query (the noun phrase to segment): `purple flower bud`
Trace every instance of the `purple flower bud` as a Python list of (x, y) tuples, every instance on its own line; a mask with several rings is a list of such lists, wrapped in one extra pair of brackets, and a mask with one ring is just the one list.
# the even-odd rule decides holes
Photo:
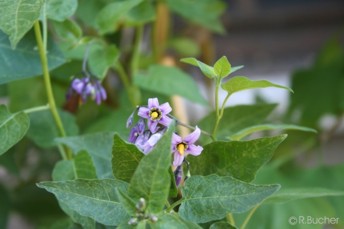
[(176, 186), (179, 186), (182, 180), (183, 176), (183, 172), (182, 165), (181, 165), (179, 166), (178, 166), (174, 172), (175, 179), (176, 183)]

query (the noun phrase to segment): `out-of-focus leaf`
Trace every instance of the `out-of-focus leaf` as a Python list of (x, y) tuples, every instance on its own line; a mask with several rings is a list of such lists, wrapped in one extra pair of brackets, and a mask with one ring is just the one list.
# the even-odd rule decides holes
[[(43, 0), (0, 0), (0, 29), (9, 36), (9, 38), (11, 45), (7, 44), (9, 48), (15, 48), (17, 44), (31, 28), (36, 20), (39, 18), (40, 12), (43, 2)], [(0, 38), (0, 43), (2, 47), (2, 43), (3, 38)], [(4, 53), (1, 49), (0, 53)]]
[[(218, 128), (217, 135), (218, 137), (223, 138), (227, 137), (244, 129), (257, 124), (258, 123), (262, 123), (272, 111), (276, 106), (275, 104), (262, 104), (258, 105), (242, 105), (233, 107), (229, 107), (225, 109), (222, 119)], [(201, 129), (206, 131), (211, 132), (215, 124), (216, 116), (215, 112), (210, 113), (210, 114), (200, 121), (199, 125)]]
[(268, 130), (297, 130), (301, 131), (317, 133), (315, 132), (317, 131), (311, 128), (290, 124), (259, 124), (257, 125), (251, 126), (243, 129), (233, 134), (228, 137), (231, 140), (240, 140), (245, 137), (251, 134), (259, 131)]
[(127, 183), (117, 180), (110, 179), (98, 180), (81, 180), (65, 181), (58, 181), (42, 182), (37, 184), (38, 187), (43, 188), (55, 195), (57, 199), (67, 206), (81, 215), (89, 217), (103, 224), (113, 226), (119, 225), (123, 221), (128, 219), (129, 217), (120, 203), (117, 196), (117, 189), (126, 192), (127, 188)]
[(10, 200), (7, 190), (1, 185), (0, 186), (0, 204), (1, 202), (0, 209), (0, 228), (7, 228), (8, 217), (10, 212), (11, 207)]
[(76, 44), (80, 39), (82, 35), (82, 31), (78, 24), (72, 20), (66, 19), (68, 20), (66, 20), (62, 22), (54, 22), (53, 25), (56, 32), (60, 40), (67, 42), (72, 43), (71, 46)]
[(260, 88), (273, 87), (285, 89), (291, 91), (289, 92), (294, 92), (290, 88), (280, 85), (272, 83), (266, 80), (259, 80), (255, 81), (243, 76), (236, 76), (232, 78), (231, 78), (226, 82), (222, 84), (222, 88), (228, 92), (230, 94), (232, 94), (239, 91), (256, 88)]
[(168, 46), (172, 48), (181, 56), (197, 56), (201, 53), (199, 45), (193, 40), (188, 38), (183, 37), (179, 37), (171, 40), (168, 44)]
[(222, 175), (229, 175), (234, 177), (234, 178), (248, 182), (253, 180), (258, 170), (272, 158), (274, 152), (278, 146), (286, 138), (286, 134), (273, 137), (256, 139), (249, 141), (214, 142), (204, 146), (204, 149), (201, 155), (197, 157), (192, 157), (188, 159), (191, 165), (191, 173), (199, 175), (209, 175), (215, 173)]
[[(14, 51), (11, 47), (7, 37), (4, 33), (0, 31), (0, 84), (8, 83), (8, 82), (25, 78), (41, 75), (42, 71), (40, 59), (39, 54), (36, 48), (36, 42), (34, 37), (32, 33), (27, 34), (18, 45)], [(63, 64), (65, 61), (64, 57), (55, 44), (50, 41), (48, 43), (48, 51), (47, 55), (49, 67), (50, 71), (51, 70)]]
[(154, 213), (160, 213), (163, 209), (167, 200), (170, 188), (170, 176), (169, 171), (171, 164), (171, 140), (172, 134), (174, 130), (174, 126), (172, 123), (164, 135), (159, 141), (154, 148), (149, 154), (142, 158), (130, 182), (128, 195), (136, 202), (141, 198), (145, 199), (147, 203), (147, 212)]
[(91, 51), (89, 58), (89, 65), (92, 73), (100, 79), (102, 80), (106, 75), (107, 72), (109, 68), (115, 64), (119, 57), (119, 51), (116, 46), (112, 45), (106, 45), (102, 46), (98, 46)]
[[(28, 137), (32, 140), (39, 146), (45, 148), (52, 147), (56, 145), (55, 139), (59, 137), (60, 135), (59, 131), (56, 125), (52, 115), (50, 111), (46, 110), (47, 111), (42, 111), (29, 114), (31, 124), (27, 134)], [(70, 114), (61, 110), (59, 113), (66, 131), (67, 135), (73, 136), (78, 134), (79, 130), (74, 117)]]
[(224, 32), (224, 29), (219, 19), (219, 18), (225, 9), (225, 5), (222, 1), (216, 0), (211, 1), (207, 0), (197, 0), (197, 2), (192, 0), (166, 0), (167, 4), (170, 9), (175, 12), (186, 18), (186, 19), (203, 26), (210, 30), (221, 33)]
[(115, 134), (113, 142), (112, 155), (112, 165), (113, 173), (114, 177), (115, 177), (121, 180), (129, 182), (135, 171), (139, 163), (144, 155), (135, 145), (127, 143), (120, 138), (117, 134)]
[(113, 178), (112, 168), (111, 161), (111, 157), (113, 137), (114, 134), (110, 132), (99, 132), (101, 133), (90, 134), (81, 136), (58, 138), (57, 137), (56, 142), (64, 144), (71, 148), (75, 154), (83, 150), (87, 151), (91, 156), (95, 165), (98, 178)]
[(127, 14), (125, 18), (125, 20), (126, 24), (131, 25), (142, 25), (154, 20), (156, 16), (155, 13), (155, 9), (153, 4), (151, 0), (145, 0), (130, 10)]
[(97, 28), (101, 34), (104, 34), (116, 31), (120, 23), (122, 18), (125, 17), (126, 13), (130, 11), (132, 8), (136, 6), (142, 2), (142, 0), (128, 0), (124, 1), (121, 1), (113, 2), (107, 5), (101, 10), (100, 11), (95, 19)]
[(206, 106), (207, 102), (200, 93), (197, 85), (191, 77), (177, 68), (173, 67), (169, 67), (157, 65), (153, 65), (148, 70), (147, 74), (143, 75), (139, 74), (139, 75), (134, 76), (134, 83), (138, 86), (144, 89), (166, 95), (170, 96), (175, 95), (179, 95), (193, 102), (197, 102)]
[(254, 185), (240, 181), (228, 176), (226, 177), (222, 177), (215, 175), (211, 175), (209, 176), (192, 176), (186, 180), (185, 185), (182, 189), (183, 202), (179, 209), (179, 213), (184, 219), (199, 223), (203, 223), (224, 218), (228, 212), (235, 213), (244, 212), (255, 206), (278, 190), (281, 186), (277, 185)]
[(233, 226), (226, 222), (216, 222), (212, 224), (211, 225), (209, 228), (210, 229), (235, 229), (237, 228)]
[(0, 105), (0, 143), (1, 141), (0, 148), (0, 155), (4, 154), (4, 153), (19, 141), (23, 138), (29, 128), (30, 124), (30, 122), (29, 118), (26, 113), (22, 112), (11, 114), (8, 110), (6, 106), (2, 105)]
[(45, 3), (46, 4), (43, 8), (43, 10), (46, 10), (45, 15), (50, 19), (61, 22), (70, 17), (74, 14), (77, 8), (78, 2), (77, 0), (67, 0), (69, 1), (63, 0), (46, 0)]

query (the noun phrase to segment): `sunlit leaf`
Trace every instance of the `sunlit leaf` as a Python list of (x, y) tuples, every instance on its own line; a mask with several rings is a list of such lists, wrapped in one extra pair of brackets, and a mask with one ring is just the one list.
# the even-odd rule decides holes
[(231, 65), (226, 56), (222, 56), (219, 60), (218, 59), (214, 65), (214, 70), (215, 74), (221, 78), (223, 78), (229, 75), (231, 71)]

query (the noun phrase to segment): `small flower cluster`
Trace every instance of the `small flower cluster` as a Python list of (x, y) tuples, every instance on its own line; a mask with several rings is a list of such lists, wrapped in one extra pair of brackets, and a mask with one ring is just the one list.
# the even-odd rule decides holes
[[(148, 107), (138, 107), (138, 115), (140, 118), (138, 122), (132, 127), (129, 137), (129, 142), (134, 143), (144, 154), (148, 154), (154, 147), (166, 131), (167, 127), (172, 123), (172, 119), (169, 114), (172, 110), (172, 109), (168, 102), (160, 105), (157, 98), (150, 98), (148, 101)], [(203, 149), (201, 146), (194, 144), (199, 139), (201, 132), (197, 126), (194, 131), (190, 134), (184, 138), (174, 133), (172, 137), (171, 151), (174, 157), (173, 166), (177, 167), (181, 166), (183, 162), (185, 157), (190, 154), (196, 156), (200, 155)], [(132, 124), (135, 111), (130, 116), (127, 122), (127, 127), (130, 127)], [(147, 121), (147, 127), (146, 129), (145, 118)]]
[(140, 221), (147, 220), (151, 221), (153, 223), (157, 222), (158, 220), (157, 216), (151, 214), (147, 214), (145, 213), (146, 207), (146, 202), (144, 198), (140, 198), (136, 205), (135, 206), (136, 210), (136, 214), (135, 217), (131, 218), (128, 222), (128, 224), (133, 226), (137, 225)]
[(67, 94), (67, 100), (76, 94), (80, 96), (82, 104), (83, 103), (85, 103), (89, 97), (93, 100), (99, 105), (100, 105), (102, 101), (106, 100), (107, 97), (106, 92), (102, 85), (100, 81), (96, 79), (94, 79), (88, 76), (81, 78), (75, 78), (71, 83), (71, 85)]

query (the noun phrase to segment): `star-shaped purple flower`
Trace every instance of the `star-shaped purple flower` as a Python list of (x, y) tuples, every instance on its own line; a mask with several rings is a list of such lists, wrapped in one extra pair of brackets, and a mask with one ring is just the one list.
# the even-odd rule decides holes
[(183, 163), (184, 158), (189, 154), (196, 156), (200, 155), (203, 149), (203, 147), (194, 144), (198, 139), (200, 137), (200, 133), (201, 133), (200, 129), (196, 126), (195, 130), (183, 139), (183, 138), (178, 135), (173, 133), (172, 140), (172, 152), (174, 155), (173, 167), (174, 166), (176, 167), (179, 166)]
[(151, 132), (154, 133), (159, 129), (159, 124), (163, 126), (168, 127), (172, 120), (171, 118), (167, 116), (172, 110), (172, 109), (168, 102), (160, 105), (157, 98), (151, 98), (149, 99), (148, 100), (148, 108), (146, 107), (140, 107), (138, 113), (139, 116), (148, 120), (148, 127)]

